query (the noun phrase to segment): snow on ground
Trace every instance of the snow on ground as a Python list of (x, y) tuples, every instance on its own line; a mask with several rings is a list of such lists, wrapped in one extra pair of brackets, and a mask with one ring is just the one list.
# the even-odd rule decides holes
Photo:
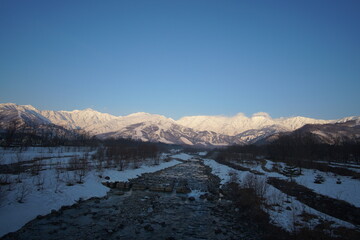
[(360, 164), (352, 163), (344, 163), (330, 162), (330, 165), (338, 166), (342, 167), (346, 167), (346, 168), (350, 167), (351, 169), (351, 167), (356, 168), (360, 168)]
[(348, 169), (353, 171), (356, 172), (360, 173), (360, 165), (352, 164), (346, 164), (330, 163), (330, 166), (335, 167), (339, 167)]
[[(288, 231), (294, 231), (296, 224), (294, 223), (299, 223), (303, 226), (306, 226), (312, 228), (319, 224), (322, 220), (333, 221), (332, 226), (336, 227), (341, 226), (349, 228), (356, 228), (353, 224), (340, 220), (318, 211), (296, 200), (296, 198), (288, 196), (276, 188), (268, 184), (267, 185), (267, 191), (265, 195), (267, 204), (274, 206), (271, 208), (265, 208), (263, 209), (269, 213), (272, 223)], [(211, 159), (204, 159), (204, 164), (208, 166), (212, 169), (212, 173), (221, 179), (221, 184), (224, 184), (229, 181), (232, 175), (236, 174), (239, 182), (241, 183), (248, 174), (253, 174), (248, 171), (240, 171), (219, 163)], [(252, 169), (265, 174), (263, 175), (256, 175), (256, 178), (263, 182), (268, 176), (286, 179), (286, 177), (278, 173), (272, 172), (267, 172), (262, 169), (260, 165), (255, 164)], [(300, 216), (303, 212), (317, 216), (313, 220), (306, 222)], [(274, 163), (270, 161), (268, 161), (265, 166), (270, 170)], [(245, 165), (248, 167), (251, 165), (247, 164)]]
[(180, 162), (176, 160), (172, 160), (172, 161), (160, 163), (159, 165), (146, 166), (144, 165), (137, 169), (130, 169), (122, 171), (114, 170), (106, 170), (101, 174), (104, 176), (108, 176), (110, 177), (110, 181), (126, 181), (130, 179), (136, 178), (142, 174), (145, 173), (150, 173), (158, 171), (178, 164), (182, 162)]
[(180, 154), (172, 155), (172, 158), (176, 158), (187, 161), (188, 160), (192, 158), (194, 156), (184, 153), (178, 153)]
[[(229, 173), (235, 172), (237, 175), (237, 177), (241, 182), (245, 176), (250, 173), (247, 171), (240, 171), (219, 163), (211, 159), (204, 159), (204, 164), (212, 168), (212, 174), (216, 175), (217, 176), (221, 179), (221, 184), (224, 184), (230, 180), (230, 176)], [(286, 178), (283, 175), (275, 173), (269, 173), (268, 177), (269, 176), (280, 177)], [(257, 166), (252, 170), (258, 170), (256, 171), (263, 173), (267, 173), (261, 169), (261, 166)]]
[[(208, 166), (212, 169), (212, 174), (213, 174), (219, 177), (221, 182), (219, 183), (224, 184), (230, 180), (230, 177), (229, 172), (234, 171), (234, 169), (225, 165), (221, 164), (211, 159), (204, 159), (204, 164)], [(241, 171), (236, 171), (239, 172)]]
[[(333, 198), (345, 201), (356, 206), (356, 207), (360, 207), (360, 181), (357, 179), (350, 178), (352, 177), (335, 175), (334, 173), (328, 173), (317, 170), (309, 169), (302, 169), (302, 175), (295, 177), (294, 179), (297, 183), (315, 191), (317, 193)], [(284, 175), (274, 172), (266, 172), (262, 170), (257, 168), (261, 172), (271, 177), (275, 177), (283, 179), (287, 179)], [(324, 177), (324, 182), (320, 184), (314, 183), (315, 176), (319, 174)], [(265, 160), (267, 161), (265, 167), (270, 170), (275, 163), (269, 160)], [(283, 167), (287, 164), (281, 163), (276, 163)], [(337, 184), (338, 179), (340, 178), (341, 184)]]
[(199, 152), (198, 154), (199, 156), (203, 156), (207, 155), (208, 152), (206, 151), (202, 152)]
[(199, 199), (201, 195), (203, 195), (207, 193), (208, 192), (204, 192), (199, 190), (192, 190), (191, 192), (186, 195), (189, 197), (194, 197), (195, 199)]
[[(356, 207), (360, 207), (360, 181), (346, 176), (336, 176), (332, 173), (327, 173), (316, 170), (316, 171), (308, 169), (302, 169), (302, 175), (295, 178), (296, 182), (311, 189), (320, 194), (331, 197), (337, 199), (343, 200), (352, 204), (356, 206)], [(323, 183), (319, 184), (314, 183), (314, 179), (317, 174), (319, 174), (324, 177), (325, 181)], [(341, 184), (336, 184), (338, 178), (341, 180)]]
[[(352, 204), (356, 206), (356, 207), (360, 207), (360, 181), (357, 179), (352, 179), (351, 177), (335, 175), (332, 173), (328, 173), (310, 169), (302, 169), (302, 175), (294, 178), (297, 183), (315, 191), (317, 193), (333, 198), (343, 200)], [(254, 170), (264, 174), (269, 177), (274, 177), (282, 179), (288, 179), (285, 176), (276, 172), (268, 172), (263, 170), (260, 163), (258, 164), (239, 164), (239, 165), (250, 168)], [(271, 170), (274, 164), (277, 164), (283, 167), (287, 164), (283, 163), (275, 163), (269, 160), (266, 160), (265, 168)], [(314, 183), (314, 179), (317, 174), (319, 174), (324, 177), (325, 181), (321, 184)], [(340, 178), (341, 184), (337, 184), (338, 179)]]
[(63, 157), (70, 156), (82, 156), (87, 153), (92, 154), (96, 153), (87, 147), (28, 147), (23, 149), (17, 148), (12, 148), (6, 149), (4, 148), (0, 148), (0, 164), (7, 164), (25, 161), (29, 161), (36, 157), (37, 158)]
[[(264, 208), (265, 211), (267, 211), (273, 224), (278, 226), (290, 232), (296, 230), (296, 226), (298, 223), (302, 225), (312, 229), (319, 224), (324, 220), (331, 222), (335, 222), (331, 226), (336, 227), (356, 228), (353, 224), (346, 222), (323, 213), (316, 210), (304, 204), (299, 201), (294, 197), (288, 196), (276, 188), (268, 184), (268, 190), (266, 194), (266, 200), (267, 204), (272, 205), (272, 209)], [(304, 213), (311, 214), (317, 217), (307, 222), (300, 216)]]
[(315, 161), (321, 163), (330, 164), (328, 165), (332, 167), (343, 168), (348, 169), (356, 172), (360, 172), (360, 164), (359, 164), (355, 162), (345, 163), (332, 162), (324, 161)]
[(270, 171), (272, 169), (275, 163), (269, 160), (264, 160), (266, 161), (265, 168), (269, 169)]
[[(110, 181), (126, 181), (132, 178), (135, 178), (143, 173), (151, 172), (155, 172), (165, 168), (173, 166), (181, 162), (174, 160), (168, 162), (164, 162), (158, 165), (148, 166), (144, 165), (137, 169), (128, 169), (123, 171), (111, 170), (105, 170), (101, 173), (94, 170), (90, 171), (86, 176), (83, 184), (76, 184), (72, 186), (66, 186), (66, 182), (74, 179), (73, 172), (64, 172), (61, 176), (61, 181), (56, 181), (56, 169), (50, 169), (40, 172), (45, 180), (43, 190), (38, 190), (34, 183), (38, 178), (35, 176), (25, 176), (21, 183), (14, 186), (12, 191), (6, 192), (7, 196), (1, 203), (0, 210), (0, 237), (7, 233), (15, 231), (19, 229), (24, 225), (39, 215), (44, 215), (50, 213), (52, 209), (57, 210), (66, 205), (72, 205), (79, 199), (87, 199), (93, 197), (101, 197), (105, 196), (109, 189), (100, 183), (105, 180), (98, 175), (110, 176)], [(18, 203), (17, 198), (24, 191), (28, 194), (25, 198), (23, 203)]]

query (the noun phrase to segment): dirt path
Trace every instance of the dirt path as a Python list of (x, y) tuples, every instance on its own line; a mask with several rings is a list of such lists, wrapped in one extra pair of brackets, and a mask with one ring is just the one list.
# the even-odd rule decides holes
[[(146, 190), (132, 190), (123, 192), (115, 188), (109, 192), (107, 197), (100, 199), (91, 199), (34, 220), (15, 233), (6, 235), (3, 239), (130, 239), (242, 239), (259, 239), (258, 235), (247, 226), (232, 222), (234, 212), (224, 210), (229, 208), (230, 202), (218, 197), (219, 179), (210, 173), (210, 169), (199, 160), (195, 160), (182, 163), (173, 167), (151, 174), (145, 174), (138, 178), (131, 181), (134, 186), (146, 185), (155, 186), (171, 186), (175, 189), (171, 192), (161, 192)], [(203, 192), (194, 198), (189, 197), (190, 195), (183, 193), (177, 193), (176, 190), (184, 187)]]

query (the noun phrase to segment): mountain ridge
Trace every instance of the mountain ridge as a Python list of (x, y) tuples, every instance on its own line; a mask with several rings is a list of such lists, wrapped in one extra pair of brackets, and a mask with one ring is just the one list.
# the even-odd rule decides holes
[(325, 120), (302, 117), (301, 116), (293, 117), (272, 118), (268, 113), (260, 112), (248, 117), (241, 112), (232, 117), (218, 116), (188, 116), (175, 120), (162, 115), (140, 112), (131, 114), (124, 116), (116, 116), (106, 113), (102, 113), (89, 108), (83, 110), (63, 111), (39, 110), (30, 105), (19, 105), (12, 103), (4, 103), (0, 105), (0, 126), (4, 127), (12, 119), (17, 119), (23, 123), (29, 125), (44, 124), (54, 124), (70, 130), (83, 130), (94, 136), (101, 138), (118, 137), (123, 137), (137, 139), (144, 141), (154, 141), (173, 144), (222, 146), (233, 144), (241, 144), (254, 143), (277, 133), (294, 131), (308, 124), (332, 124), (341, 123), (354, 120), (356, 124), (360, 124), (360, 117), (352, 116), (334, 120)]

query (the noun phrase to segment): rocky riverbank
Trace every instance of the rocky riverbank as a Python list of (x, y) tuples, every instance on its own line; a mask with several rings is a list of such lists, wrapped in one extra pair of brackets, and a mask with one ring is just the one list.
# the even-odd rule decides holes
[(246, 227), (246, 221), (243, 226), (234, 223), (232, 214), (238, 214), (231, 211), (231, 201), (223, 199), (219, 193), (219, 179), (211, 173), (210, 169), (199, 160), (194, 159), (178, 165), (150, 174), (145, 174), (129, 182), (129, 187), (125, 189), (120, 189), (113, 184), (114, 187), (105, 198), (83, 201), (69, 207), (64, 207), (59, 211), (55, 211), (48, 215), (40, 217), (30, 222), (17, 232), (6, 235), (3, 239), (144, 239), (259, 239), (258, 235), (251, 231), (251, 227)]

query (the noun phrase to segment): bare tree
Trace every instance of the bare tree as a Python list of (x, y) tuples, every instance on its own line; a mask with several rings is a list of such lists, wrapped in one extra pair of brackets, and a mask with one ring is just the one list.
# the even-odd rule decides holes
[(10, 183), (10, 179), (8, 174), (1, 174), (0, 177), (0, 185), (8, 185)]
[[(5, 200), (8, 193), (11, 189), (11, 187), (12, 185), (8, 174), (2, 174), (4, 175), (0, 175), (0, 205)], [(6, 185), (8, 185), (8, 189), (6, 189)]]
[(94, 155), (92, 157), (94, 161), (95, 159), (95, 163), (97, 170), (102, 171), (103, 165), (103, 163), (105, 159), (105, 151), (104, 147), (99, 147)]
[(4, 152), (0, 152), (0, 165), (2, 165), (4, 161), (4, 157), (5, 153)]
[(120, 156), (116, 156), (115, 159), (115, 163), (117, 167), (117, 168), (119, 171), (123, 171), (125, 166), (125, 159), (124, 159)]
[(62, 166), (61, 162), (59, 161), (58, 160), (55, 166), (55, 181), (56, 179), (55, 188), (55, 192), (58, 192), (61, 180)]
[(110, 156), (106, 157), (105, 165), (106, 163), (105, 167), (107, 168), (111, 168), (113, 164), (112, 165), (113, 162), (112, 157), (108, 157)]
[(7, 194), (7, 192), (3, 186), (4, 185), (0, 185), (0, 207), (1, 205), (6, 198)]
[(6, 129), (5, 136), (5, 146), (7, 147), (11, 146), (14, 140), (15, 136), (16, 133), (20, 125), (20, 120), (16, 119), (15, 119), (11, 121), (10, 121)]
[(30, 193), (30, 189), (27, 183), (24, 182), (18, 186), (16, 194), (16, 200), (20, 203), (24, 203), (24, 202)]
[(4, 174), (3, 177), (4, 175), (4, 181), (5, 185), (9, 186), (7, 187), (7, 191), (11, 191), (13, 190), (12, 188), (14, 184), (12, 180), (11, 179), (8, 174)]
[(17, 152), (15, 155), (15, 159), (17, 164), (22, 164), (20, 163), (24, 161), (23, 153), (22, 155), (21, 151)]
[(242, 185), (245, 188), (249, 188), (254, 189), (255, 192), (257, 196), (258, 196), (262, 199), (264, 199), (265, 195), (266, 194), (268, 190), (268, 186), (266, 182), (266, 177), (261, 177), (254, 174), (249, 173), (244, 177)]
[(238, 175), (236, 171), (234, 170), (229, 170), (228, 172), (229, 178), (230, 176), (229, 181), (231, 183), (238, 183), (239, 181)]
[(37, 160), (34, 160), (31, 170), (31, 174), (35, 176), (38, 175), (39, 175), (39, 174), (42, 169), (42, 160), (41, 158)]
[(15, 182), (18, 183), (22, 183), (22, 182), (24, 178), (24, 173), (21, 172), (16, 175), (16, 179)]
[(40, 173), (41, 174), (36, 175), (35, 180), (35, 184), (38, 188), (37, 190), (39, 191), (44, 189), (45, 177), (45, 175)]
[(76, 158), (76, 166), (74, 170), (75, 170), (74, 175), (75, 178), (77, 183), (83, 183), (83, 180), (86, 175), (86, 174), (88, 170), (88, 159), (83, 157), (84, 158)]
[(132, 160), (133, 160), (133, 168), (136, 169), (140, 167), (140, 161), (137, 156), (134, 156)]
[(160, 159), (160, 155), (157, 150), (156, 148), (156, 151), (154, 151), (152, 157), (154, 166), (155, 165), (159, 165)]
[(65, 170), (65, 176), (64, 174), (65, 181), (67, 186), (73, 186), (74, 184), (74, 177), (71, 177), (70, 174), (71, 173), (68, 169), (66, 172)]
[(67, 170), (73, 171), (79, 168), (80, 166), (80, 162), (78, 156), (75, 156), (73, 157), (69, 160)]

